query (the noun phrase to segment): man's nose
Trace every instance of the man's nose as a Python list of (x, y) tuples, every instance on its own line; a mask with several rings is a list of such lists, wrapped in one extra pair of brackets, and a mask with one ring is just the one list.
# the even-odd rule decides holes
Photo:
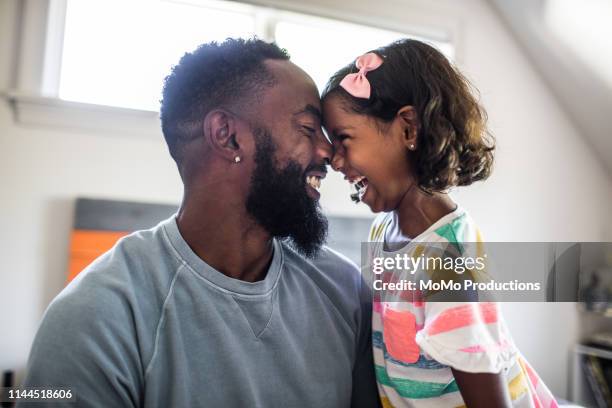
[(331, 162), (333, 154), (333, 147), (326, 138), (322, 134), (317, 139), (317, 143), (315, 147), (316, 151), (315, 150), (315, 155), (319, 162), (323, 162), (328, 166)]

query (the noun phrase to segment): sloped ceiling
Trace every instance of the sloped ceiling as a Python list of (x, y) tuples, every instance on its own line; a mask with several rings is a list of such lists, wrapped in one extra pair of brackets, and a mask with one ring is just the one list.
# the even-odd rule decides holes
[[(513, 34), (562, 105), (584, 139), (589, 144), (612, 176), (612, 87), (600, 72), (582, 58), (555, 34), (546, 20), (546, 7), (552, 5), (546, 3), (566, 0), (489, 0)], [(606, 48), (600, 55), (593, 55), (608, 61), (612, 50), (612, 42), (608, 37)], [(580, 10), (576, 8), (575, 19), (584, 18)], [(593, 24), (606, 19), (597, 17)], [(612, 14), (606, 18), (608, 22), (612, 21)], [(586, 2), (599, 0), (581, 0)], [(607, 6), (601, 10), (608, 11)], [(573, 2), (579, 7), (579, 2)], [(594, 25), (593, 30), (599, 28)], [(612, 65), (608, 68), (612, 71)]]

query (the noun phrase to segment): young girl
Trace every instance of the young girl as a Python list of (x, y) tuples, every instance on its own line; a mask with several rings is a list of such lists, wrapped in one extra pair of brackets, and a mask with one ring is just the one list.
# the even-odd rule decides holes
[[(337, 72), (329, 81), (322, 95), (324, 126), (334, 146), (332, 168), (342, 172), (358, 191), (350, 197), (369, 206), (373, 212), (380, 213), (372, 225), (369, 241), (374, 243), (371, 256), (389, 258), (399, 253), (417, 257), (427, 252), (428, 243), (453, 246), (459, 256), (466, 255), (470, 243), (482, 242), (480, 232), (466, 211), (454, 203), (446, 192), (454, 186), (466, 186), (488, 177), (492, 169), (494, 142), (486, 127), (486, 114), (470, 91), (469, 83), (436, 49), (416, 40), (402, 40), (361, 56), (355, 62)], [(373, 351), (381, 401), (384, 407), (557, 407), (553, 396), (514, 346), (496, 302), (435, 302), (434, 292), (421, 296), (384, 291), (375, 293), (373, 320)], [(410, 279), (409, 272), (398, 272), (386, 279), (393, 281)]]

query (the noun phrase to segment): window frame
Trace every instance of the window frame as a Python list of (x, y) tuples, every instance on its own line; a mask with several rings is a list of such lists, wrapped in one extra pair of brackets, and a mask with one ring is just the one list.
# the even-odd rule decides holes
[[(159, 115), (157, 111), (134, 109), (63, 100), (58, 97), (59, 91), (67, 0), (23, 0), (18, 3), (19, 33), (19, 51), (14, 68), (16, 72), (12, 86), (4, 95), (13, 106), (16, 121), (21, 124), (76, 128), (84, 130), (140, 135), (157, 136), (162, 132), (159, 128)], [(361, 13), (353, 8), (351, 0), (344, 0), (335, 5), (309, 4), (295, 0), (243, 0), (239, 1), (228, 1), (228, 7), (223, 6), (224, 10), (232, 7), (231, 3), (238, 3), (236, 7), (252, 7), (256, 22), (256, 35), (267, 41), (274, 41), (276, 23), (283, 21), (303, 23), (310, 19), (325, 18), (386, 30), (400, 32), (423, 38), (450, 43), (453, 48), (454, 62), (461, 61), (460, 36), (460, 23), (454, 18), (448, 18), (434, 10), (420, 10), (411, 14), (410, 19), (385, 18), (381, 15)], [(206, 6), (219, 4), (219, 0), (170, 0), (179, 3)], [(392, 7), (396, 0), (378, 0)]]

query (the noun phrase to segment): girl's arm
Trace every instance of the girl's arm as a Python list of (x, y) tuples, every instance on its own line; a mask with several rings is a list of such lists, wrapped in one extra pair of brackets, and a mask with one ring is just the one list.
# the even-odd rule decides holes
[(469, 373), (452, 369), (453, 374), (467, 408), (511, 408), (512, 404), (505, 378), (502, 374), (482, 373)]

